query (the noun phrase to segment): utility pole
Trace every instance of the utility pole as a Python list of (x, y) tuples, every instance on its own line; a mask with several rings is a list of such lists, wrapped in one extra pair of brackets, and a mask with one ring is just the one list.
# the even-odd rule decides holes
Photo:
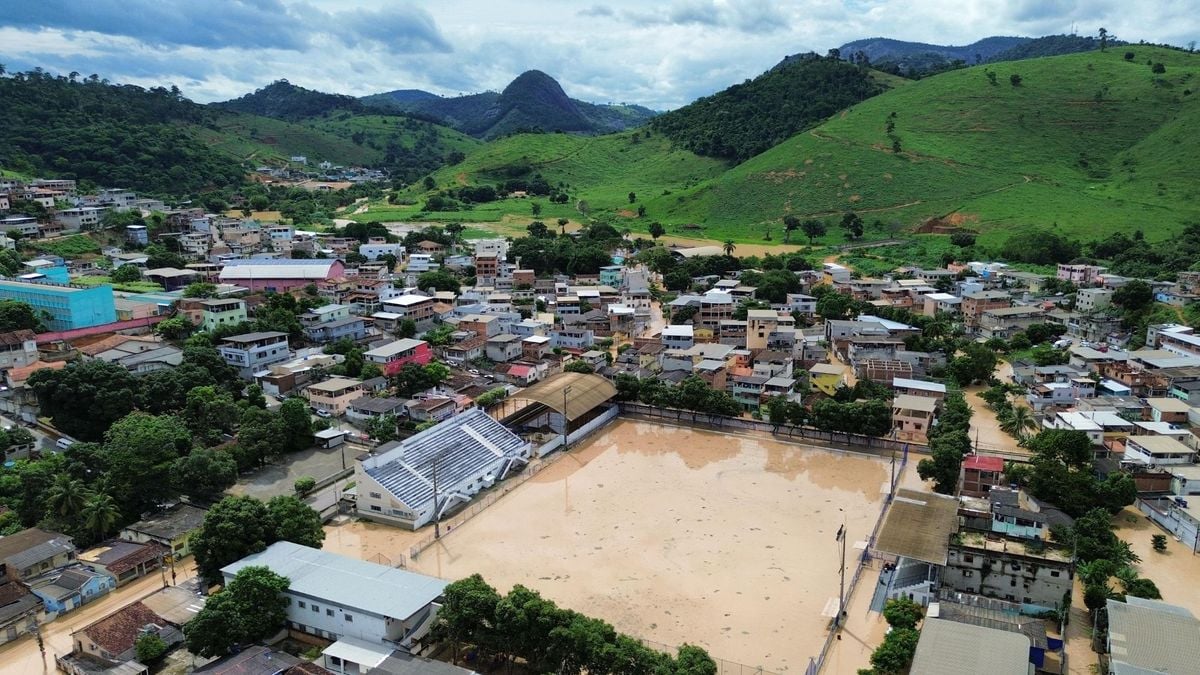
[(844, 613), (845, 581), (846, 528), (844, 522), (839, 528), (836, 537), (837, 541), (841, 543), (841, 560), (839, 570), (840, 580), (838, 609), (838, 613), (835, 619), (835, 627), (840, 626)]
[(433, 516), (435, 527), (435, 539), (440, 539), (440, 518), (438, 510), (439, 495), (438, 484), (438, 466), (441, 457), (441, 453), (434, 456), (432, 471), (433, 495)]
[(565, 452), (568, 448), (569, 419), (567, 414), (568, 396), (571, 390), (571, 386), (567, 385), (563, 391), (563, 408), (562, 412), (563, 416), (563, 451)]

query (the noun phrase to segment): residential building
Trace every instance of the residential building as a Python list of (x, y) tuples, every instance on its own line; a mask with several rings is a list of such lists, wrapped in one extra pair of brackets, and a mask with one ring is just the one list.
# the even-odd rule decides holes
[(1115, 291), (1105, 288), (1081, 288), (1076, 293), (1076, 299), (1075, 310), (1087, 313), (1104, 310), (1110, 307), (1112, 303), (1112, 297)]
[(138, 543), (120, 540), (111, 540), (91, 548), (79, 555), (79, 561), (88, 568), (109, 577), (115, 586), (119, 587), (156, 570), (161, 566), (165, 548), (156, 543)]
[(249, 379), (272, 364), (284, 362), (292, 357), (286, 332), (257, 332), (223, 338), (218, 346), (218, 351), (226, 362), (236, 368), (243, 379)]
[(809, 368), (809, 382), (812, 387), (828, 396), (833, 396), (837, 389), (846, 383), (846, 367), (837, 364), (823, 363), (817, 363)]
[(1126, 596), (1124, 600), (1110, 599), (1106, 603), (1108, 623), (1106, 650), (1108, 654), (1106, 674), (1111, 675), (1156, 675), (1195, 672), (1200, 661), (1200, 621), (1186, 608), (1154, 600)]
[(963, 460), (962, 467), (961, 494), (966, 496), (979, 497), (985, 497), (992, 488), (1004, 485), (1004, 478), (1003, 474), (1004, 462), (1000, 457), (977, 455), (971, 455)]
[(897, 377), (892, 377), (891, 385), (897, 395), (907, 395), (932, 398), (940, 400), (944, 399), (946, 394), (946, 385), (935, 382)]
[[(134, 662), (135, 668), (141, 665), (136, 662), (136, 641), (145, 634), (156, 634), (170, 648), (184, 640), (183, 632), (152, 610), (143, 601), (136, 601), (72, 634), (74, 648), (72, 655), (98, 659), (109, 668), (116, 668), (127, 662)], [(138, 672), (127, 670), (123, 672)]]
[(1029, 675), (1033, 668), (1030, 664), (1030, 637), (1018, 632), (931, 617), (924, 620), (910, 670), (911, 673), (923, 675)]
[(198, 278), (198, 273), (193, 270), (164, 267), (145, 270), (142, 275), (146, 281), (159, 284), (168, 292), (182, 290)]
[(91, 230), (98, 229), (101, 219), (108, 209), (97, 207), (76, 207), (57, 211), (54, 216), (54, 221), (61, 226), (64, 232), (77, 232), (83, 230)]
[[(504, 478), (511, 470), (527, 462), (532, 446), (477, 407), (408, 438), (384, 444), (369, 455), (356, 460), (355, 471), (358, 490), (357, 513), (362, 517), (415, 530), (458, 505), (468, 502), (481, 490)], [(433, 478), (435, 471), (438, 478), (438, 492), (433, 491)]]
[(508, 333), (503, 333), (498, 335), (488, 338), (485, 350), (488, 359), (497, 363), (505, 363), (519, 358), (522, 354), (522, 341), (519, 336)]
[(64, 331), (108, 324), (118, 321), (112, 287), (107, 285), (86, 287), (46, 282), (32, 282), (0, 278), (0, 300), (15, 300), (29, 304), (36, 313), (49, 315), (45, 325), (52, 331)]
[(344, 264), (338, 259), (236, 259), (227, 261), (219, 276), (220, 282), (233, 284), (246, 287), (252, 291), (284, 292), (294, 289), (344, 276)]
[(305, 390), (305, 395), (312, 409), (318, 411), (324, 411), (335, 417), (342, 416), (351, 402), (362, 396), (362, 381), (357, 379), (338, 377), (334, 377), (327, 380), (308, 386)]
[(408, 319), (413, 321), (421, 328), (425, 328), (430, 325), (434, 316), (434, 309), (435, 299), (427, 296), (411, 294), (406, 294), (384, 300), (382, 304), (384, 311), (399, 315), (401, 321)]
[(127, 336), (119, 334), (77, 349), (84, 359), (96, 359), (122, 366), (134, 374), (138, 375), (176, 367), (183, 362), (183, 351), (157, 337)]
[(988, 339), (993, 338), (1008, 339), (1016, 332), (1024, 330), (1034, 324), (1045, 322), (1045, 310), (1038, 306), (1014, 306), (1012, 307), (996, 308), (983, 311), (978, 320), (978, 329), (981, 336)]
[(1060, 609), (1072, 590), (1074, 568), (1070, 551), (1051, 544), (1007, 537), (998, 537), (990, 533), (963, 529), (952, 535), (948, 550), (948, 561), (942, 573), (942, 586), (955, 591), (976, 594), (1021, 604), (1024, 612), (1030, 614)]
[(432, 359), (432, 351), (427, 341), (406, 338), (397, 340), (364, 352), (363, 357), (366, 362), (378, 364), (387, 376), (393, 375), (405, 365), (411, 363), (419, 365), (427, 365)]
[(30, 589), (43, 602), (48, 618), (54, 618), (60, 614), (69, 612), (112, 591), (116, 586), (115, 581), (107, 575), (77, 565), (40, 577), (28, 585)]
[(1106, 268), (1092, 265), (1082, 264), (1069, 264), (1059, 263), (1057, 267), (1057, 278), (1061, 280), (1073, 282), (1076, 286), (1087, 286), (1095, 284), (1099, 281), (1099, 276), (1105, 272)]
[(1157, 466), (1180, 465), (1186, 465), (1194, 462), (1196, 451), (1172, 437), (1159, 435), (1149, 435), (1145, 436), (1131, 436), (1126, 439), (1124, 455), (1124, 461)]
[(405, 403), (406, 414), (415, 422), (439, 422), (452, 418), (459, 410), (455, 399), (443, 396), (433, 396), (435, 397), (413, 399)]
[(36, 631), (38, 624), (38, 616), (44, 609), (43, 601), (13, 576), (5, 563), (0, 562), (0, 646)]
[(33, 331), (26, 329), (0, 333), (0, 369), (18, 368), (27, 366), (37, 361), (39, 357), (37, 349), (36, 335)]
[(591, 347), (595, 344), (595, 337), (593, 331), (589, 329), (580, 327), (568, 327), (564, 327), (553, 330), (551, 336), (553, 342), (553, 346), (565, 349), (587, 349)]
[(158, 513), (151, 515), (140, 521), (125, 527), (120, 534), (121, 539), (140, 543), (153, 542), (163, 547), (177, 560), (191, 555), (190, 538), (202, 525), (206, 510), (188, 504), (178, 503)]
[(748, 311), (747, 320), (746, 349), (763, 349), (767, 347), (768, 337), (780, 323), (779, 313), (774, 310), (753, 309)]
[(412, 253), (408, 258), (406, 269), (410, 274), (418, 274), (437, 269), (441, 266), (437, 263), (434, 255), (426, 253)]
[(27, 581), (35, 577), (72, 564), (76, 562), (76, 551), (72, 538), (62, 534), (33, 527), (0, 538), (0, 563), (6, 566), (9, 575), (15, 579)]
[(1150, 410), (1150, 420), (1156, 422), (1163, 422), (1187, 426), (1188, 422), (1188, 416), (1192, 407), (1178, 398), (1170, 398), (1156, 397), (1146, 399), (1146, 403)]
[(404, 412), (405, 406), (405, 399), (389, 397), (363, 396), (350, 402), (345, 413), (347, 418), (358, 422), (365, 423), (382, 416), (387, 415), (401, 416)]
[(246, 307), (246, 303), (240, 299), (207, 299), (200, 301), (201, 310), (200, 330), (205, 331), (211, 331), (217, 328), (241, 324), (248, 320)]
[(305, 333), (309, 340), (318, 344), (323, 344), (343, 339), (348, 339), (355, 342), (363, 340), (367, 337), (366, 319), (360, 316), (349, 316), (347, 317), (326, 322), (309, 325), (305, 327)]
[(694, 327), (691, 325), (666, 325), (662, 330), (661, 338), (664, 346), (668, 349), (681, 349), (686, 350), (693, 346), (694, 342)]
[(924, 295), (922, 313), (926, 316), (932, 317), (940, 313), (955, 315), (960, 313), (963, 301), (961, 297), (948, 293), (937, 292)]
[(448, 583), (440, 579), (303, 546), (282, 540), (221, 570), (227, 584), (243, 567), (264, 566), (291, 581), (284, 595), (287, 600), (287, 626), (293, 631), (329, 640), (356, 639), (375, 644), (389, 643), (406, 650), (416, 651), (413, 642), (424, 634), (436, 616), (438, 608), (436, 603)]
[(895, 437), (900, 440), (924, 442), (929, 431), (932, 427), (938, 404), (938, 399), (929, 397), (900, 394), (893, 399), (892, 410), (892, 421)]
[(986, 311), (996, 309), (1011, 307), (1013, 303), (1011, 295), (1003, 291), (981, 291), (962, 295), (961, 309), (965, 326), (970, 331), (978, 328), (981, 316)]
[(394, 243), (389, 243), (372, 239), (365, 244), (361, 244), (358, 249), (359, 253), (371, 261), (377, 260), (387, 255), (393, 255), (398, 259), (402, 258), (405, 252), (405, 248), (402, 244)]

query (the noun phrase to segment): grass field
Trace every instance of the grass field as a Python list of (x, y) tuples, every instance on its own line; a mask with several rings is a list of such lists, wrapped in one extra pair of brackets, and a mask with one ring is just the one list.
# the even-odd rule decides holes
[[(836, 220), (847, 210), (857, 210), (869, 224), (878, 218), (885, 226), (867, 229), (868, 238), (884, 238), (897, 229), (911, 229), (930, 217), (941, 217), (981, 232), (980, 243), (992, 247), (1021, 229), (1050, 229), (1086, 240), (1140, 227), (1151, 241), (1170, 237), (1185, 222), (1200, 219), (1200, 167), (1194, 130), (1200, 122), (1200, 57), (1186, 52), (1140, 46), (976, 67), (946, 73), (903, 86), (866, 101), (734, 168), (675, 148), (665, 138), (630, 132), (595, 138), (550, 134), (512, 136), (483, 145), (460, 164), (434, 174), (439, 187), (500, 182), (514, 171), (543, 174), (552, 184), (566, 186), (573, 199), (570, 205), (543, 204), (542, 220), (579, 216), (573, 201), (586, 199), (594, 215), (604, 215), (638, 233), (656, 219), (673, 235), (744, 242), (782, 242), (781, 218), (787, 214)], [(373, 205), (362, 220), (423, 220), (498, 223), (532, 220), (526, 200), (508, 200), (450, 213), (422, 213), (423, 189), (416, 187), (402, 195), (411, 207)], [(892, 112), (901, 152), (895, 153), (886, 126)], [(632, 190), (648, 215), (640, 220), (626, 197)], [(841, 230), (834, 225), (821, 243), (841, 243)], [(1147, 60), (1165, 64), (1165, 74), (1153, 74)], [(1022, 79), (1016, 87), (1009, 78), (1016, 73)]]
[(134, 282), (113, 282), (110, 277), (104, 276), (85, 276), (72, 278), (72, 283), (83, 286), (93, 287), (103, 285), (111, 285), (115, 290), (135, 293), (146, 292), (159, 292), (164, 290), (162, 286), (158, 284), (144, 281)]
[(351, 141), (327, 132), (302, 125), (269, 118), (243, 114), (223, 114), (217, 120), (215, 130), (205, 127), (194, 127), (196, 135), (212, 148), (245, 161), (271, 165), (284, 164), (291, 155), (306, 155), (311, 163), (326, 160), (339, 164), (364, 165), (381, 162), (384, 152), (368, 147), (356, 145)]

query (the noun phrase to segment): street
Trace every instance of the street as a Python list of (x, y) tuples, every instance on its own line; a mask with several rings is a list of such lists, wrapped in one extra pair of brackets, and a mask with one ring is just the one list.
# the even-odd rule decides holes
[[(40, 653), (35, 638), (30, 635), (23, 636), (17, 641), (0, 646), (0, 675), (18, 675), (56, 672), (54, 656), (69, 653), (72, 649), (72, 633), (143, 597), (160, 589), (169, 583), (171, 571), (168, 566), (164, 574), (157, 571), (122, 587), (100, 598), (41, 627), (46, 652), (44, 656)], [(175, 564), (176, 586), (195, 579), (194, 559), (188, 558), (185, 562)]]

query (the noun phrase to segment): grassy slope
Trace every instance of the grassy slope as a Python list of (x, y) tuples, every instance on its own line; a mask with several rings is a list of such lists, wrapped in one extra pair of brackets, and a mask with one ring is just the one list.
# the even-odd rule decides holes
[(382, 159), (383, 152), (365, 146), (358, 146), (350, 141), (324, 131), (275, 119), (246, 114), (224, 114), (219, 117), (216, 124), (218, 130), (201, 127), (194, 128), (197, 136), (216, 149), (245, 161), (269, 165), (285, 163), (291, 155), (306, 155), (311, 163), (326, 160), (337, 163), (358, 165), (375, 163)]
[[(633, 192), (642, 199), (668, 191), (683, 190), (720, 174), (727, 167), (725, 163), (672, 148), (666, 139), (657, 136), (646, 139), (643, 132), (625, 132), (598, 137), (583, 137), (564, 134), (527, 134), (498, 139), (469, 154), (463, 163), (440, 170), (433, 175), (440, 189), (470, 184), (493, 184), (505, 179), (504, 167), (528, 163), (532, 173), (540, 173), (552, 184), (566, 183), (573, 197), (587, 201), (594, 212), (616, 212), (637, 209), (628, 202), (628, 193)], [(404, 197), (419, 204), (409, 207), (377, 205), (357, 218), (364, 220), (397, 220), (409, 218), (477, 222), (500, 221), (510, 216), (531, 221), (529, 200), (512, 199), (481, 205), (470, 211), (424, 214), (418, 209), (424, 195), (419, 187), (414, 187)], [(558, 206), (540, 198), (543, 209), (541, 219), (551, 221), (561, 217), (578, 217), (574, 202)], [(654, 215), (651, 211), (645, 219), (628, 218), (626, 222), (633, 229), (641, 231)]]
[(373, 140), (381, 147), (385, 147), (387, 139), (394, 137), (404, 144), (410, 146), (419, 131), (432, 130), (437, 136), (441, 145), (448, 149), (468, 153), (482, 145), (481, 141), (446, 127), (432, 124), (427, 122), (392, 116), (374, 115), (336, 115), (332, 117), (316, 119), (307, 124), (313, 128), (333, 135), (352, 143), (349, 138), (356, 132), (361, 131), (367, 136), (366, 146)]
[[(709, 236), (754, 239), (785, 213), (825, 215), (855, 208), (865, 216), (912, 225), (924, 218), (959, 211), (984, 232), (984, 241), (1003, 239), (1012, 228), (1053, 226), (1076, 237), (1093, 238), (1121, 229), (1144, 227), (1148, 238), (1165, 238), (1183, 222), (1200, 214), (1194, 198), (1198, 183), (1194, 135), (1186, 134), (1200, 115), (1200, 95), (1183, 96), (1184, 88), (1200, 86), (1193, 76), (1200, 68), (1196, 55), (1138, 46), (1134, 62), (1124, 62), (1122, 49), (986, 66), (997, 73), (998, 86), (989, 85), (982, 66), (943, 74), (867, 100), (807, 134), (801, 134), (685, 194), (659, 197), (647, 204), (650, 211), (668, 219), (706, 222)], [(893, 155), (884, 127), (890, 112), (897, 112), (896, 133), (902, 140), (903, 154)], [(1149, 58), (1166, 64), (1165, 85), (1158, 85), (1145, 62)], [(1013, 72), (1024, 78), (1019, 88), (1008, 82)], [(1108, 86), (1100, 102), (1095, 95)]]

